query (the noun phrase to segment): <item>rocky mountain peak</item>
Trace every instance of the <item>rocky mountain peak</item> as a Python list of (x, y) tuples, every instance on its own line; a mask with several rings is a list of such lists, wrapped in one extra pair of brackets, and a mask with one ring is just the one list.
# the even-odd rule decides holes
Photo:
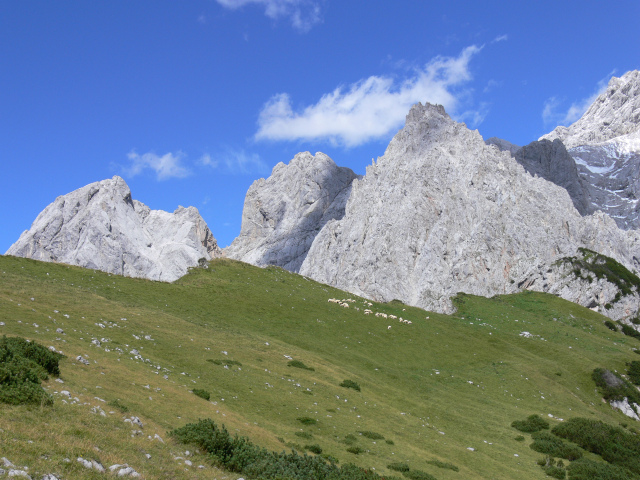
[(595, 145), (625, 135), (638, 131), (640, 127), (640, 71), (635, 70), (628, 72), (621, 77), (612, 77), (605, 92), (599, 95), (582, 117), (569, 127), (561, 126), (539, 139), (561, 139), (568, 149), (582, 145)]
[(173, 281), (186, 273), (188, 268), (197, 265), (200, 258), (209, 259), (222, 254), (216, 241), (196, 207), (180, 207), (173, 213), (155, 210), (132, 198), (131, 192), (124, 179), (115, 175), (113, 178), (93, 183), (58, 198), (40, 213), (30, 228), (21, 235), (17, 242), (10, 247), (6, 254), (42, 260), (66, 263), (124, 275), (160, 280)]
[(309, 152), (303, 152), (296, 155), (287, 165), (281, 162), (274, 167), (269, 178), (256, 180), (248, 190), (245, 200), (240, 234), (224, 252), (227, 257), (261, 266), (275, 265), (297, 272), (319, 230), (330, 220), (342, 218), (351, 189), (351, 184), (358, 176), (348, 168), (338, 167), (330, 157), (320, 152), (314, 156)]

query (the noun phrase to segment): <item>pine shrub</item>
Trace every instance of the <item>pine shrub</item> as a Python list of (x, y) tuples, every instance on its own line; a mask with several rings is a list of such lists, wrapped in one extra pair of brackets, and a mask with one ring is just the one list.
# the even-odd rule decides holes
[(359, 384), (354, 381), (346, 379), (341, 383), (338, 385), (345, 388), (350, 388), (359, 391), (361, 391)]
[(549, 423), (538, 415), (531, 415), (525, 420), (519, 420), (512, 422), (511, 426), (516, 429), (524, 433), (534, 433), (540, 431), (544, 429), (549, 429)]

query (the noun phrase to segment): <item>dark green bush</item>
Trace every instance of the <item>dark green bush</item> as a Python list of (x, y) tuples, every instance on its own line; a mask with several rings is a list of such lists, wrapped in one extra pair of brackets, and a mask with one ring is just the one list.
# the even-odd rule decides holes
[(537, 432), (544, 429), (549, 429), (549, 423), (538, 415), (531, 415), (525, 420), (519, 420), (512, 422), (511, 426), (516, 429), (522, 432), (527, 433), (532, 433)]
[(640, 339), (640, 334), (637, 330), (630, 326), (625, 324), (621, 324), (622, 333), (625, 335), (633, 337), (637, 339)]
[(635, 385), (640, 385), (640, 361), (631, 361), (628, 365), (629, 367), (627, 373), (629, 380)]
[(583, 456), (583, 452), (581, 448), (576, 445), (569, 444), (548, 432), (540, 431), (531, 435), (534, 441), (530, 446), (533, 450), (554, 457), (558, 457), (573, 461)]
[(273, 480), (291, 479), (300, 480), (380, 480), (379, 476), (374, 472), (349, 464), (339, 467), (333, 462), (327, 463), (322, 456), (300, 455), (293, 450), (290, 454), (270, 452), (253, 444), (245, 437), (231, 436), (223, 425), (220, 429), (210, 418), (171, 431), (170, 435), (183, 443), (193, 444), (205, 452), (213, 463), (232, 472), (241, 474), (246, 477)]
[(374, 440), (384, 439), (384, 436), (378, 433), (370, 431), (358, 431), (358, 433), (367, 438)]
[(526, 438), (522, 435), (518, 435), (520, 436), (515, 437), (515, 440), (519, 442), (523, 442), (525, 439)]
[(119, 399), (116, 399), (112, 401), (107, 404), (117, 409), (122, 413), (125, 413), (129, 411), (129, 408), (125, 405), (121, 403)]
[(322, 449), (319, 445), (315, 444), (311, 444), (313, 445), (305, 445), (304, 448), (309, 451), (310, 451), (315, 454), (319, 454), (318, 455), (322, 453)]
[(0, 340), (0, 402), (14, 405), (25, 404), (40, 404), (49, 405), (53, 404), (53, 399), (40, 385), (41, 381), (48, 379), (49, 375), (60, 376), (59, 361), (64, 356), (49, 350), (43, 346), (19, 337), (9, 337), (3, 336)]
[(551, 466), (543, 468), (544, 472), (549, 476), (556, 479), (563, 480), (566, 478), (566, 470), (563, 468), (555, 466)]
[(348, 448), (347, 447), (346, 451), (357, 455), (365, 452), (366, 450), (358, 446), (352, 446)]
[(345, 438), (341, 442), (347, 445), (352, 445), (356, 443), (357, 442), (357, 438), (352, 434), (349, 434), (345, 436)]
[(570, 480), (636, 480), (640, 478), (628, 470), (624, 468), (606, 463), (593, 461), (583, 458), (569, 464), (567, 468)]
[(351, 380), (344, 380), (343, 382), (338, 385), (345, 388), (350, 388), (359, 391), (361, 391), (359, 384)]
[[(581, 418), (573, 418), (554, 427), (552, 431), (555, 435), (573, 442), (588, 451), (599, 455), (607, 462), (629, 470), (640, 475), (640, 437), (628, 432), (621, 428), (608, 425), (603, 422)], [(573, 475), (570, 470), (570, 479)]]
[(313, 436), (311, 433), (302, 431), (297, 431), (299, 432), (295, 432), (294, 435), (298, 436), (298, 437), (306, 439), (310, 439), (314, 437)]
[(452, 470), (453, 471), (458, 472), (460, 468), (453, 464), (439, 461), (437, 460), (431, 460), (426, 462), (428, 464), (433, 465), (439, 468)]
[(394, 445), (394, 441), (389, 439), (387, 439), (386, 438), (385, 443), (389, 445)]
[(210, 394), (208, 391), (201, 389), (193, 389), (192, 391), (195, 395), (208, 401), (209, 399), (210, 401)]
[(319, 422), (315, 419), (310, 417), (305, 417), (307, 416), (303, 417), (298, 417), (296, 420), (305, 425), (315, 425)]
[(386, 466), (391, 470), (392, 470), (400, 472), (405, 472), (410, 470), (410, 468), (408, 464), (400, 462), (395, 462), (388, 465)]
[(606, 369), (596, 368), (592, 373), (592, 378), (598, 388), (604, 399), (609, 401), (614, 400), (621, 401), (626, 397), (631, 402), (640, 404), (640, 392), (631, 384), (617, 375)]
[(306, 365), (301, 361), (297, 360), (292, 360), (287, 363), (288, 366), (296, 368), (304, 369), (310, 371), (315, 371), (315, 369)]
[(616, 324), (611, 321), (612, 320), (605, 320), (604, 323), (605, 326), (611, 330), (615, 332), (619, 331), (618, 330)]
[(207, 359), (207, 362), (214, 363), (212, 364), (223, 366), (242, 366), (242, 363), (238, 361), (226, 359)]
[(425, 472), (418, 470), (410, 470), (406, 472), (402, 472), (404, 476), (410, 479), (411, 480), (437, 480), (433, 476)]

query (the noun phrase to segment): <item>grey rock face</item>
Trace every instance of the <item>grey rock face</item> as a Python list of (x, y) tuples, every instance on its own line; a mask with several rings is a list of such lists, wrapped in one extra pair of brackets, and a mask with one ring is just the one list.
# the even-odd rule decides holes
[(501, 151), (507, 151), (513, 155), (517, 154), (516, 153), (521, 147), (510, 142), (506, 140), (495, 137), (491, 137), (484, 142), (488, 145), (494, 145)]
[[(392, 140), (383, 157), (370, 167), (363, 178), (354, 180), (343, 219), (329, 221), (318, 234), (300, 270), (301, 274), (355, 293), (381, 301), (399, 299), (410, 304), (441, 312), (452, 312), (450, 297), (459, 292), (488, 296), (519, 291), (536, 272), (546, 271), (555, 260), (575, 254), (578, 247), (586, 247), (616, 259), (629, 268), (637, 270), (640, 257), (640, 238), (638, 233), (619, 230), (613, 220), (601, 213), (583, 218), (575, 208), (566, 190), (538, 177), (533, 177), (508, 154), (485, 144), (479, 134), (450, 119), (441, 106), (418, 104), (409, 112), (405, 126)], [(550, 291), (553, 285), (547, 284), (543, 291)]]
[(517, 150), (514, 157), (531, 175), (537, 175), (562, 187), (567, 190), (576, 208), (581, 215), (594, 212), (590, 207), (587, 191), (588, 187), (580, 177), (573, 159), (559, 139), (551, 141), (545, 139), (533, 142)]
[(298, 271), (316, 235), (329, 220), (343, 218), (346, 202), (351, 190), (351, 184), (358, 176), (348, 168), (338, 166), (326, 155), (318, 153), (314, 156), (307, 152), (296, 154), (288, 166), (281, 162), (275, 166), (269, 178), (256, 180), (249, 189), (245, 199), (240, 235), (224, 251), (225, 256), (259, 266), (276, 265), (294, 272)]
[(221, 254), (216, 241), (195, 207), (180, 207), (173, 213), (150, 209), (142, 203), (132, 199), (130, 189), (122, 178), (116, 176), (111, 179), (93, 183), (68, 194), (59, 197), (39, 214), (30, 229), (22, 234), (17, 242), (10, 247), (6, 254), (46, 261), (66, 263), (123, 275), (167, 281), (173, 281), (186, 273), (188, 268), (196, 265), (200, 258), (210, 259)]
[(640, 71), (634, 70), (627, 73), (619, 78), (613, 77), (610, 81), (606, 91), (598, 97), (581, 118), (569, 127), (560, 126), (548, 134), (540, 138), (549, 140), (560, 139), (568, 149), (582, 145), (591, 145), (604, 142), (637, 131), (640, 124)]

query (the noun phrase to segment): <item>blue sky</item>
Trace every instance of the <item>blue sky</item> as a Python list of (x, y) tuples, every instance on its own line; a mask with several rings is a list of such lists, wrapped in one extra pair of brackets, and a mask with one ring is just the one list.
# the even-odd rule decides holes
[(180, 205), (197, 207), (221, 245), (226, 247), (239, 233), (245, 192), (255, 179), (268, 176), (277, 162), (288, 162), (299, 151), (323, 152), (361, 175), (372, 159), (382, 155), (390, 139), (401, 128), (410, 105), (418, 101), (443, 104), (452, 117), (479, 131), (485, 139), (495, 135), (522, 146), (559, 125), (574, 122), (611, 77), (640, 67), (639, 1), (487, 1), (277, 0), (31, 1), (7, 0), (0, 9), (0, 154), (2, 158), (0, 252), (4, 252), (53, 199), (90, 183), (120, 174), (129, 184), (133, 197), (155, 209), (173, 211)]

